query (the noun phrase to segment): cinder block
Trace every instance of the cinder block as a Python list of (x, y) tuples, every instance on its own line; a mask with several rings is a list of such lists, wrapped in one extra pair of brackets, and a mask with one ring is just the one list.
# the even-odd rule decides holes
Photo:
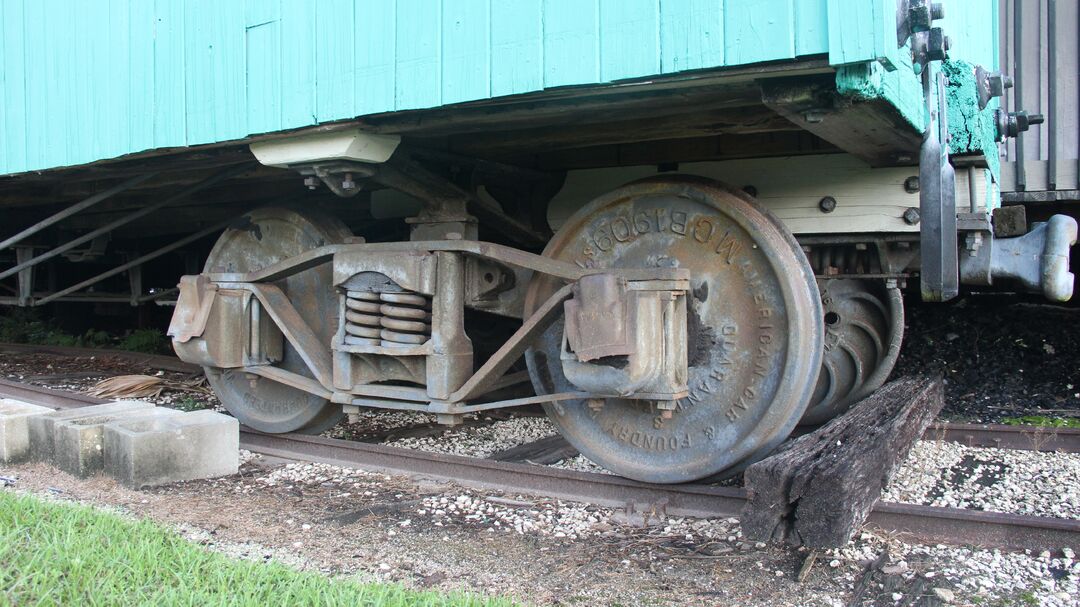
[(30, 451), (29, 421), (32, 417), (53, 413), (53, 409), (11, 399), (0, 399), (0, 463), (16, 463), (29, 459)]
[(104, 446), (103, 431), (106, 424), (119, 421), (125, 422), (157, 419), (183, 414), (173, 409), (155, 407), (150, 409), (109, 413), (86, 417), (82, 417), (56, 422), (53, 431), (53, 463), (64, 472), (84, 478), (103, 469), (104, 463)]
[(151, 409), (155, 406), (150, 403), (139, 401), (118, 401), (110, 403), (56, 411), (51, 413), (30, 418), (29, 422), (30, 444), (30, 458), (35, 461), (52, 462), (54, 450), (54, 432), (56, 424), (66, 421), (80, 418), (116, 414), (131, 414), (136, 411)]
[(235, 418), (210, 411), (198, 411), (182, 415), (163, 418), (108, 423), (104, 429), (105, 472), (125, 485), (136, 489), (175, 482), (235, 474), (239, 466), (239, 423)]

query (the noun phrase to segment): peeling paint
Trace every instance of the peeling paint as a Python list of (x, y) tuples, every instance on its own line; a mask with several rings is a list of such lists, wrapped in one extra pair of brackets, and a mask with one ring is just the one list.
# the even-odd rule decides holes
[(988, 167), (996, 179), (1000, 179), (1000, 163), (994, 118), (994, 111), (998, 106), (998, 101), (994, 100), (983, 110), (978, 110), (978, 93), (975, 76), (975, 65), (964, 61), (947, 61), (942, 64), (942, 70), (948, 80), (946, 91), (951, 154), (981, 154), (986, 156)]

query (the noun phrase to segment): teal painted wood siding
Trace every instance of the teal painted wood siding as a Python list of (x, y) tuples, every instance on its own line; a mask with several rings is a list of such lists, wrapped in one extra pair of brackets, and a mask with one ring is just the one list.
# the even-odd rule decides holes
[[(379, 113), (432, 107), (574, 85), (593, 84), (828, 53), (834, 64), (873, 60), (881, 50), (877, 37), (886, 25), (877, 21), (896, 0), (0, 0), (0, 175), (80, 164), (150, 149), (205, 144)], [(874, 6), (855, 23), (836, 12), (867, 3)]]

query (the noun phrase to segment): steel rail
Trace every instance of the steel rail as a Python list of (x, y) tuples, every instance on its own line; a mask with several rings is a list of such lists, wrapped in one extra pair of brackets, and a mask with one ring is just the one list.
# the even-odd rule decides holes
[[(258, 453), (292, 460), (318, 462), (379, 472), (450, 481), (473, 488), (530, 494), (620, 508), (639, 513), (705, 517), (738, 516), (748, 500), (744, 489), (709, 485), (650, 485), (607, 474), (577, 472), (542, 466), (495, 461), (312, 436), (292, 434), (269, 435), (244, 428), (241, 432), (241, 447)], [(867, 527), (916, 541), (1024, 550), (1058, 552), (1062, 547), (1080, 545), (1080, 520), (1064, 519), (884, 502), (877, 503), (869, 515)], [(43, 405), (70, 408), (105, 402), (98, 398), (0, 380), (0, 394)]]
[(954, 423), (950, 422), (932, 423), (923, 434), (923, 440), (938, 440), (958, 443), (971, 447), (985, 447), (1048, 452), (1064, 452), (1075, 453), (1080, 452), (1080, 428), (1065, 428), (1019, 425)]

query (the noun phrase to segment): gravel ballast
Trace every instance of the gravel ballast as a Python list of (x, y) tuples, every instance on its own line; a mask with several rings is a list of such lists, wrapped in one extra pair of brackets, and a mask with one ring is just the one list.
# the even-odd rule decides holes
[(926, 440), (917, 442), (908, 458), (885, 491), (882, 499), (888, 501), (1080, 520), (1080, 453), (1057, 453), (969, 447), (956, 443)]

